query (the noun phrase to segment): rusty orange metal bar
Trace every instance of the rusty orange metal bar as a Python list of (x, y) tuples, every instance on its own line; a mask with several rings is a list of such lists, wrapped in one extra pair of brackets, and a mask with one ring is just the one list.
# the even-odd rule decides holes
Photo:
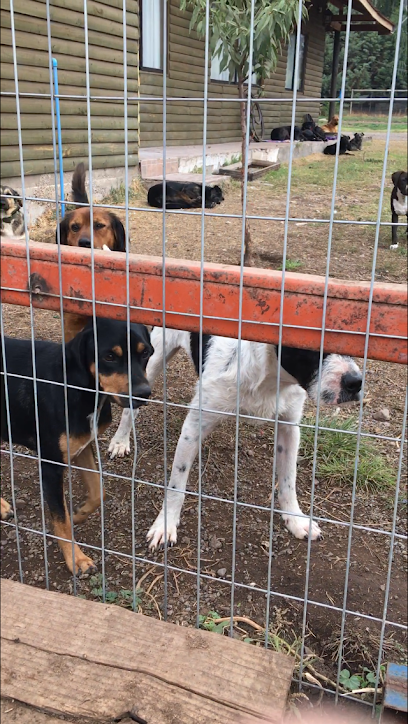
[[(1, 240), (1, 285), (3, 302), (28, 306), (31, 298), (35, 307), (59, 311), (61, 290), (64, 311), (92, 315), (92, 288), (91, 255), (89, 250), (61, 246), (62, 271), (62, 291), (59, 287), (58, 250), (55, 245), (29, 242), (31, 280), (28, 276), (25, 242)], [(325, 351), (361, 356), (364, 350), (370, 283), (330, 279), (328, 286), (328, 299), (325, 326)], [(283, 344), (300, 348), (319, 349), (323, 319), (324, 277), (286, 272), (283, 317)], [(368, 352), (369, 358), (407, 364), (407, 290), (403, 284), (376, 283), (374, 289)], [(282, 274), (278, 271), (246, 268), (243, 275), (242, 335), (244, 339), (273, 343), (278, 341)], [(233, 266), (205, 263), (204, 267), (203, 332), (230, 337), (238, 337), (238, 323), (240, 268)], [(200, 262), (167, 259), (165, 263), (166, 325), (178, 329), (199, 330)], [(131, 320), (161, 326), (163, 318), (163, 270), (161, 258), (131, 254), (129, 267)], [(113, 252), (94, 251), (96, 313), (101, 316), (120, 319), (126, 319), (125, 255)]]

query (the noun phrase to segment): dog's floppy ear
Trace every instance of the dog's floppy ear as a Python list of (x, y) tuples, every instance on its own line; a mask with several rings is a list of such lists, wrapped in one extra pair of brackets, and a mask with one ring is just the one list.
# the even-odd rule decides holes
[(85, 327), (68, 343), (69, 351), (79, 366), (84, 367), (89, 371), (89, 367), (92, 362), (94, 362), (94, 345), (93, 322), (89, 321)]
[(394, 186), (397, 186), (399, 181), (400, 176), (405, 172), (402, 171), (397, 171), (392, 174), (392, 181)]
[[(67, 245), (68, 243), (69, 220), (69, 215), (66, 215), (61, 221), (59, 225), (60, 233), (60, 244), (63, 245)], [(56, 242), (58, 245), (58, 231), (56, 228)]]
[(125, 231), (124, 227), (122, 223), (115, 214), (111, 213), (110, 217), (115, 238), (114, 252), (115, 251), (125, 252), (126, 248), (126, 238)]

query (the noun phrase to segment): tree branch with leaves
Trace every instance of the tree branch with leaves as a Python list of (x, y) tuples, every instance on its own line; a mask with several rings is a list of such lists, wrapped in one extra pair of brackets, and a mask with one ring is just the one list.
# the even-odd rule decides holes
[[(246, 112), (245, 85), (249, 79), (251, 26), (251, 0), (211, 0), (209, 8), (209, 49), (210, 57), (218, 57), (221, 71), (228, 70), (231, 81), (237, 80), (237, 89), (240, 100), (240, 117), (242, 148), (242, 179), (241, 194), (242, 206), (244, 202), (244, 170), (246, 166)], [(299, 7), (299, 0), (254, 0), (253, 48), (253, 58), (252, 73), (256, 74), (257, 84), (263, 87), (266, 80), (275, 70), (284, 45), (288, 43), (290, 35), (296, 24)], [(192, 10), (190, 30), (195, 30), (199, 37), (205, 37), (206, 19), (206, 0), (180, 0), (180, 10)], [(251, 236), (248, 221), (245, 219), (245, 247), (244, 264), (251, 265), (253, 256)], [(305, 7), (303, 11), (304, 18), (307, 12)]]

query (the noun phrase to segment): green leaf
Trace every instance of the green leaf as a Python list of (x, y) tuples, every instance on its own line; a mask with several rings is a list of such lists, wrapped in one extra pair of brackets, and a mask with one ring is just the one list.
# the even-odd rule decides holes
[(118, 596), (119, 595), (115, 592), (113, 591), (108, 591), (106, 594), (105, 598), (107, 603), (113, 603), (117, 600)]
[(97, 597), (103, 597), (103, 588), (101, 587), (97, 587), (99, 588), (95, 588), (91, 589), (91, 594)]

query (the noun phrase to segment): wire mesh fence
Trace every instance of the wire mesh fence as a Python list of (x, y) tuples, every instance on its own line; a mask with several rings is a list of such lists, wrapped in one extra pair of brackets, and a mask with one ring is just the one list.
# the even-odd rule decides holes
[[(358, 697), (375, 710), (382, 686), (384, 663), (406, 656), (406, 494), (404, 490), (407, 399), (403, 363), (406, 359), (406, 334), (397, 312), (406, 309), (406, 291), (388, 282), (403, 280), (404, 255), (383, 248), (383, 239), (403, 223), (389, 220), (389, 177), (400, 168), (391, 168), (393, 108), (404, 8), (400, 1), (386, 130), (376, 157), (376, 186), (357, 199), (357, 212), (349, 214), (357, 192), (350, 166), (350, 196), (339, 217), (339, 200), (345, 192), (340, 151), (345, 97), (353, 0), (348, 0), (335, 155), (321, 195), (308, 200), (312, 165), (302, 165), (304, 176), (297, 175), (295, 126), (306, 105), (318, 108), (322, 98), (305, 94), (306, 87), (292, 81), (308, 71), (304, 38), (304, 3), (297, 3), (291, 91), (262, 95), (261, 108), (290, 107), (287, 173), (279, 170), (276, 182), (248, 182), (254, 58), (258, 3), (248, 2), (249, 51), (243, 163), (242, 204), (234, 184), (224, 190), (227, 208), (208, 209), (204, 192), (193, 210), (146, 207), (143, 189), (132, 181), (135, 136), (143, 158), (143, 119), (134, 128), (134, 108), (160, 105), (160, 158), (163, 200), (173, 171), (168, 112), (178, 105), (202, 110), (200, 184), (209, 182), (209, 123), (215, 106), (240, 105), (239, 95), (211, 82), (211, 4), (207, 1), (203, 17), (203, 76), (201, 93), (169, 95), (178, 68), (170, 24), (172, 16), (189, 25), (177, 2), (155, 3), (160, 44), (148, 57), (159, 81), (159, 94), (146, 92), (140, 79), (149, 32), (137, 53), (137, 74), (129, 59), (139, 46), (132, 35), (136, 3), (115, 3), (122, 15), (120, 36), (116, 17), (113, 48), (122, 48), (122, 93), (93, 94), (96, 38), (93, 3), (77, 3), (74, 10), (83, 31), (83, 91), (56, 93), (54, 81), (55, 32), (50, 1), (40, 4), (49, 77), (41, 91), (27, 91), (27, 58), (19, 52), (24, 41), (20, 11), (11, 0), (9, 18), (12, 79), (1, 95), (15, 103), (19, 192), (2, 192), (2, 198), (21, 198), (25, 219), (33, 202), (52, 205), (33, 232), (24, 224), (24, 243), (3, 241), (1, 335), (5, 405), (2, 424), (3, 494), (11, 503), (15, 520), (3, 520), (3, 576), (125, 606), (183, 625), (200, 626), (295, 655), (298, 690)], [(61, 104), (83, 101), (85, 141), (69, 153), (83, 152), (88, 172), (88, 196), (67, 202), (58, 182), (65, 133), (54, 111), (57, 96)], [(47, 195), (30, 183), (39, 157), (27, 160), (25, 99), (39, 100), (51, 133), (54, 194)], [(99, 132), (114, 106), (121, 108), (122, 153), (111, 152), (119, 160), (123, 191), (99, 200), (97, 168), (101, 168)], [(255, 239), (268, 238), (268, 251), (279, 255), (280, 271), (259, 276), (244, 267), (249, 224)], [(318, 256), (308, 265), (292, 258), (295, 229), (307, 254)], [(207, 262), (232, 262), (228, 248), (231, 231), (235, 236), (235, 269), (209, 266)], [(171, 261), (179, 245), (186, 259), (192, 247), (196, 263)], [(7, 337), (30, 338), (20, 354)], [(86, 488), (87, 500), (78, 506), (78, 474)], [(36, 243), (56, 235), (57, 245), (44, 250)], [(194, 127), (193, 115), (182, 115), (178, 124)], [(357, 300), (365, 300), (357, 324), (353, 318)], [(66, 472), (68, 507), (63, 503), (62, 474)], [(153, 325), (150, 348), (146, 331), (136, 323)], [(351, 281), (333, 287), (333, 276), (344, 276)], [(272, 305), (264, 300), (277, 278)], [(112, 402), (113, 423), (107, 431), (109, 398)], [(319, 287), (318, 314), (310, 299)], [(296, 267), (320, 277), (290, 274)], [(343, 298), (350, 303), (347, 316), (339, 305)], [(144, 369), (153, 394), (146, 396)], [(118, 213), (123, 232), (113, 229)], [(359, 355), (358, 365), (342, 353)], [(132, 255), (153, 253), (154, 261)], [(86, 208), (87, 221), (74, 214)]]

